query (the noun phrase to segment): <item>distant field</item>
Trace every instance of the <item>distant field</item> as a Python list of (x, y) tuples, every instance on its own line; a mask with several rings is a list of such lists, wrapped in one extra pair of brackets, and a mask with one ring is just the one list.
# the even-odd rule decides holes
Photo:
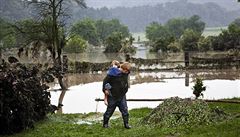
[[(208, 27), (207, 29), (206, 27), (203, 33), (203, 36), (206, 36), (204, 37), (209, 36), (216, 36), (220, 34), (222, 30), (224, 30), (228, 28), (226, 27)], [(135, 32), (137, 33), (132, 33), (132, 34), (135, 39), (135, 41), (138, 41), (138, 37), (140, 37), (140, 41), (147, 41), (147, 38), (145, 36), (145, 32)]]
[(204, 33), (203, 31), (203, 36), (216, 36), (220, 34), (222, 30), (224, 30), (228, 28), (226, 27), (208, 27), (210, 28), (205, 28)]

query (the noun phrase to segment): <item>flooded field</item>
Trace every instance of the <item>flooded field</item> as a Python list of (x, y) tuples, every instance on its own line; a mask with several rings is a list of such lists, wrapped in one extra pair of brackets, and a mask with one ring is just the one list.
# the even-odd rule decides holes
[[(127, 94), (127, 99), (162, 99), (171, 97), (178, 96), (182, 98), (194, 98), (192, 91), (192, 86), (193, 88), (195, 78), (199, 76), (203, 78), (203, 82), (207, 89), (207, 90), (203, 92), (204, 96), (203, 99), (219, 99), (236, 97), (240, 97), (240, 75), (239, 70), (229, 69), (231, 70), (198, 70), (183, 72), (147, 72), (131, 73), (130, 80), (131, 86)], [(66, 79), (66, 80), (70, 89), (64, 92), (56, 91), (51, 91), (59, 88), (59, 84), (52, 85), (52, 89), (50, 89), (52, 98), (51, 98), (52, 104), (56, 105), (60, 102), (63, 106), (60, 112), (67, 113), (77, 113), (100, 112), (104, 112), (106, 108), (103, 102), (96, 102), (95, 99), (98, 98), (103, 98), (103, 94), (101, 90), (102, 86), (102, 81), (106, 74), (107, 73), (98, 73), (94, 74), (69, 74)], [(155, 107), (161, 102), (130, 102), (129, 100), (128, 105), (129, 109), (144, 107)]]

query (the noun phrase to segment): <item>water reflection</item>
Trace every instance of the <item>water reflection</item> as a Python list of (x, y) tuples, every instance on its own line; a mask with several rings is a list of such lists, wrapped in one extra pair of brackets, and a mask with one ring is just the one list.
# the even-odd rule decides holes
[[(240, 97), (240, 75), (239, 70), (223, 70), (219, 71), (209, 70), (193, 70), (195, 71), (163, 72), (138, 72), (132, 73), (130, 77), (131, 87), (127, 94), (127, 98), (136, 99), (150, 99), (167, 98), (175, 96), (178, 96), (183, 98), (188, 97), (193, 97), (192, 90), (191, 88), (193, 87), (195, 78), (199, 76), (204, 79), (203, 84), (207, 86), (207, 90), (204, 93), (204, 99), (216, 99), (236, 97)], [(101, 112), (105, 111), (106, 107), (103, 102), (95, 102), (94, 100), (97, 98), (103, 98), (103, 94), (101, 90), (102, 86), (102, 81), (106, 74), (107, 73), (97, 73), (93, 74), (68, 74), (66, 80), (70, 90), (59, 92), (51, 92), (51, 100), (54, 105), (58, 105), (59, 103), (65, 105), (57, 112), (70, 113), (84, 113), (93, 112), (97, 110)], [(128, 102), (129, 109), (143, 107), (156, 107), (160, 102)], [(52, 88), (57, 89), (60, 87), (56, 85)]]

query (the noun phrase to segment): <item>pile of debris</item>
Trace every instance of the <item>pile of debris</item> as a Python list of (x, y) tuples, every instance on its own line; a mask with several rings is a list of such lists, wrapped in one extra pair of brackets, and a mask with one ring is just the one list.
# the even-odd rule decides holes
[(210, 124), (210, 123), (225, 119), (229, 116), (223, 111), (218, 108), (211, 109), (205, 101), (201, 100), (182, 99), (177, 97), (172, 98), (168, 99), (161, 104), (157, 107), (147, 116), (143, 119), (143, 122), (148, 124), (167, 127), (180, 127), (178, 126), (185, 127), (199, 125)]

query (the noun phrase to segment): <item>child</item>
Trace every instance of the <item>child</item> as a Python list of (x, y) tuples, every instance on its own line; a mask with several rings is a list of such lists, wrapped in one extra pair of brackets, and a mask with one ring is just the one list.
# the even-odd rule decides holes
[[(111, 64), (112, 67), (108, 69), (110, 70), (107, 71), (107, 75), (112, 76), (119, 76), (121, 73), (120, 69), (119, 71), (120, 64), (117, 60), (113, 60)], [(107, 84), (105, 84), (104, 100), (104, 104), (107, 105), (108, 105), (107, 95), (108, 97), (108, 95), (111, 96), (111, 91), (110, 93), (111, 86), (108, 82)]]

